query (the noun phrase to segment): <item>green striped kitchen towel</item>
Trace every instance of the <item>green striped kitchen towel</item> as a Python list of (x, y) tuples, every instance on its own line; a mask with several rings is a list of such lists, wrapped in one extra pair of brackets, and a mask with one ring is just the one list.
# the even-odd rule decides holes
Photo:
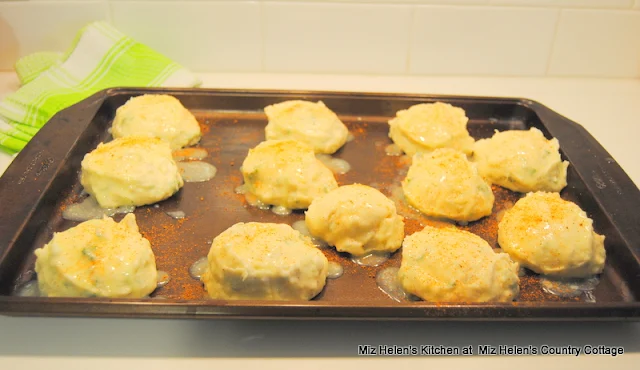
[(147, 86), (190, 87), (199, 86), (201, 82), (194, 74), (177, 63), (146, 46), (131, 39), (105, 22), (96, 22), (88, 25), (79, 32), (70, 50), (65, 54), (45, 52), (33, 54), (23, 58), (16, 63), (16, 71), (23, 85), (14, 93), (7, 96), (0, 104), (0, 149), (12, 154), (19, 152), (47, 121), (57, 112), (76, 103), (100, 90), (112, 87), (143, 87)]

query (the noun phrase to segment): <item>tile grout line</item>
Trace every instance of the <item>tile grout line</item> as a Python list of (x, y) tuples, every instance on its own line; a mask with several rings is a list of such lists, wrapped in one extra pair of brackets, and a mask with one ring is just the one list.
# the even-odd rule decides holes
[(259, 1), (259, 6), (260, 28), (260, 47), (261, 69), (260, 67), (261, 72), (267, 72), (266, 69), (266, 26), (265, 5), (265, 1)]
[(557, 18), (554, 30), (552, 39), (550, 45), (550, 50), (545, 71), (544, 76), (548, 77), (550, 71), (551, 65), (555, 51), (557, 40), (558, 32), (561, 20), (564, 12), (560, 8), (557, 12)]
[[(497, 3), (489, 0), (481, 3), (451, 3), (443, 0), (438, 2), (419, 2), (406, 0), (393, 1), (395, 0), (381, 1), (353, 0), (306, 0), (302, 1), (294, 0), (256, 0), (261, 3), (270, 3), (274, 2), (298, 4), (302, 3), (309, 4), (351, 4), (372, 5), (406, 5), (418, 7), (423, 6), (448, 7), (470, 7), (479, 8), (492, 7), (515, 8), (555, 9), (558, 10), (593, 10), (614, 11), (639, 10), (640, 8), (636, 8), (634, 4), (622, 6), (572, 5), (555, 4), (544, 5), (540, 5), (525, 3)], [(108, 0), (111, 1), (118, 1), (123, 2), (129, 0)], [(230, 1), (228, 0), (212, 0), (215, 1)], [(153, 0), (140, 0), (151, 2)], [(11, 1), (21, 1), (19, 0), (8, 0)], [(196, 0), (186, 0), (189, 1), (198, 1)]]
[(103, 0), (104, 3), (106, 3), (107, 13), (107, 22), (112, 25), (113, 25), (113, 12), (112, 1), (108, 0)]
[(414, 32), (416, 20), (417, 14), (416, 16), (418, 5), (411, 6), (411, 18), (409, 27), (409, 31), (407, 45), (406, 59), (404, 75), (410, 75), (411, 67), (411, 59), (413, 46)]

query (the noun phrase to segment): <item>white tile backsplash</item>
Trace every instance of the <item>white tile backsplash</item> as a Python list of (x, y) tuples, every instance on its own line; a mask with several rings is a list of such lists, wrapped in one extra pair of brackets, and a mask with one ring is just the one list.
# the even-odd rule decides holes
[(548, 74), (556, 76), (598, 76), (621, 77), (640, 77), (640, 12), (630, 11), (564, 10), (561, 15)]
[[(397, 4), (399, 3), (404, 4), (435, 4), (478, 5), (487, 4), (492, 0), (276, 0), (279, 2), (288, 2), (307, 3), (311, 2), (320, 3), (367, 3), (390, 4), (392, 3)], [(193, 1), (230, 1), (228, 0), (190, 0)], [(174, 0), (137, 0), (140, 1), (176, 1)], [(109, 0), (113, 2), (123, 2), (130, 1), (132, 0)], [(264, 2), (271, 2), (275, 0), (257, 0)], [(53, 2), (57, 0), (49, 0)]]
[(0, 1), (0, 70), (10, 70), (18, 58), (37, 51), (65, 51), (71, 44), (76, 34), (83, 26), (92, 21), (108, 19), (108, 6), (106, 1), (48, 1), (42, 2), (20, 1)]
[(490, 3), (494, 5), (508, 5), (546, 7), (558, 7), (571, 8), (575, 7), (588, 8), (612, 8), (627, 9), (632, 7), (634, 0), (490, 0)]
[[(295, 2), (302, 3), (306, 2), (327, 3), (336, 3), (340, 2), (345, 3), (366, 3), (389, 4), (425, 4), (468, 5), (481, 5), (488, 4), (491, 0), (394, 0), (324, 0), (277, 0), (281, 2)], [(129, 1), (127, 0), (114, 0), (117, 1)]]
[(205, 72), (281, 72), (464, 75), (541, 76), (583, 76), (640, 78), (640, 0), (253, 0), (86, 0), (0, 0), (0, 70), (11, 70), (19, 57), (35, 51), (63, 51), (69, 46), (78, 30), (92, 20), (107, 19), (124, 32), (196, 71)]
[(412, 38), (411, 50), (410, 73), (423, 74), (507, 75), (541, 76), (545, 74), (558, 16), (558, 10), (548, 9), (498, 8), (470, 7), (436, 7), (424, 6), (416, 9), (415, 21)]
[(398, 74), (406, 71), (412, 8), (407, 6), (360, 4), (327, 3), (321, 4), (316, 3), (268, 2), (263, 4), (264, 30), (265, 70), (273, 72), (306, 72)]
[(255, 1), (167, 1), (151, 2), (139, 1), (128, 1), (124, 2), (111, 2), (111, 14), (114, 26), (128, 35), (196, 71), (253, 71), (260, 70), (262, 66), (262, 44), (260, 26), (260, 3)]

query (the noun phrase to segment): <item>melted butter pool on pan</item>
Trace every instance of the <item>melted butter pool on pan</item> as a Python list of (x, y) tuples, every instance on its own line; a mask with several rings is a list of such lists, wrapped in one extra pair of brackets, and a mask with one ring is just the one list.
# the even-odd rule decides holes
[(95, 198), (90, 196), (78, 203), (72, 204), (65, 208), (62, 214), (62, 217), (67, 220), (74, 221), (85, 221), (93, 219), (101, 219), (106, 216), (111, 217), (115, 215), (115, 214), (130, 213), (135, 210), (135, 206), (124, 206), (116, 208), (101, 208)]
[[(38, 282), (35, 278), (22, 284), (17, 287), (13, 293), (13, 296), (24, 297), (41, 297), (42, 295), (39, 289)], [(157, 284), (156, 289), (166, 286), (170, 281), (170, 275), (166, 272), (158, 269), (157, 274)]]
[(208, 154), (206, 150), (201, 148), (187, 148), (178, 150), (173, 153), (173, 157), (176, 161), (182, 177), (185, 182), (202, 182), (207, 181), (215, 177), (217, 173), (217, 168), (209, 163), (201, 161), (199, 160), (206, 158)]
[(182, 177), (185, 182), (204, 182), (214, 178), (217, 173), (217, 168), (209, 163), (200, 161), (191, 161), (187, 162), (179, 162), (177, 163), (180, 173)]
[(391, 156), (400, 156), (404, 154), (404, 151), (396, 144), (390, 144), (385, 147), (385, 151), (386, 155)]
[(208, 261), (207, 257), (201, 257), (192, 264), (189, 269), (189, 273), (191, 277), (199, 281), (202, 276), (206, 271), (208, 268)]
[(274, 206), (270, 208), (272, 212), (277, 215), (284, 216), (288, 215), (292, 213), (292, 210), (288, 208), (281, 206)]
[(344, 270), (343, 266), (336, 262), (330, 261), (327, 276), (328, 279), (336, 279), (342, 276), (344, 272)]
[(395, 267), (389, 267), (379, 271), (376, 275), (376, 281), (378, 288), (388, 296), (395, 301), (400, 302), (406, 301), (410, 300), (410, 296), (402, 287), (400, 283), (398, 278), (398, 274), (399, 268)]
[(170, 275), (166, 272), (158, 269), (157, 274), (157, 288), (159, 288), (163, 287), (169, 283), (170, 281)]
[(250, 205), (257, 208), (263, 210), (269, 210), (273, 213), (279, 216), (286, 216), (291, 214), (293, 210), (282, 206), (272, 206), (261, 201), (254, 195), (248, 192), (246, 185), (246, 183), (235, 188), (234, 193), (244, 195), (246, 203)]
[(364, 266), (374, 267), (378, 266), (382, 264), (388, 260), (390, 256), (388, 253), (380, 254), (382, 253), (371, 253), (361, 256), (352, 256), (351, 261), (359, 265)]
[(37, 280), (32, 280), (23, 284), (16, 289), (13, 295), (21, 297), (40, 297), (40, 293)]
[(599, 283), (599, 279), (597, 276), (593, 276), (585, 278), (572, 278), (558, 279), (542, 276), (540, 278), (541, 289), (547, 293), (561, 297), (567, 297), (569, 298), (583, 296), (585, 302), (595, 302), (596, 300), (593, 291)]
[(310, 238), (312, 242), (316, 247), (321, 249), (324, 248), (328, 248), (328, 244), (324, 241), (311, 235), (310, 231), (309, 230), (306, 225), (305, 220), (300, 220), (298, 221), (297, 221), (292, 224), (292, 228), (298, 231), (302, 234)]
[(328, 168), (335, 174), (339, 174), (340, 175), (345, 174), (350, 171), (351, 167), (349, 163), (343, 159), (335, 158), (330, 155), (326, 154), (316, 154), (316, 158), (319, 160)]
[(186, 216), (185, 212), (181, 211), (169, 211), (165, 213), (173, 219), (182, 219), (186, 217)]

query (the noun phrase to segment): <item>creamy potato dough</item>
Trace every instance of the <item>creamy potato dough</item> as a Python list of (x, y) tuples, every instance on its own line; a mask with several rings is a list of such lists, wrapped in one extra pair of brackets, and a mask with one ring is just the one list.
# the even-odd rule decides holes
[(335, 113), (325, 106), (322, 100), (316, 103), (298, 100), (292, 100), (268, 106), (263, 109), (268, 118), (268, 124), (265, 129), (266, 140), (280, 140), (289, 139), (298, 141), (308, 145), (317, 153), (332, 154), (346, 143), (348, 135), (348, 130)]
[(603, 272), (605, 260), (604, 237), (594, 232), (592, 221), (580, 207), (573, 203), (562, 199), (558, 193), (537, 192), (528, 194), (517, 202), (512, 208), (505, 212), (498, 229), (498, 241), (502, 249), (516, 261), (537, 273), (559, 277), (584, 277)]
[(389, 121), (390, 129), (389, 136), (406, 154), (411, 155), (420, 152), (430, 152), (439, 148), (454, 148), (467, 154), (471, 153), (474, 140), (467, 131), (467, 124), (468, 120), (463, 109), (451, 105), (446, 103), (436, 102), (415, 105), (405, 110), (401, 110), (396, 113), (396, 117)]
[(55, 233), (51, 241), (43, 247), (35, 251), (36, 259), (35, 267), (40, 291), (43, 296), (54, 297), (92, 297), (137, 298), (145, 297), (157, 288), (157, 273), (154, 255), (149, 242), (140, 234), (134, 214), (127, 214), (119, 224), (110, 218), (86, 221), (64, 232)]
[(539, 129), (532, 128), (528, 131), (518, 130), (512, 130), (495, 133), (492, 138), (480, 140), (475, 143), (472, 159), (478, 166), (479, 173), (488, 181), (517, 192), (546, 191), (560, 192), (567, 184), (566, 177), (568, 162), (561, 160), (558, 139), (547, 140)]
[(311, 204), (312, 200), (333, 190), (338, 186), (332, 172), (315, 157), (313, 149), (305, 144), (291, 140), (270, 140), (261, 143), (250, 151), (244, 161), (241, 168), (247, 192), (253, 195), (266, 204), (280, 206), (292, 209), (305, 209)]
[(428, 226), (421, 231), (408, 236), (404, 239), (401, 266), (398, 273), (398, 278), (404, 290), (430, 302), (508, 302), (517, 297), (519, 290), (518, 264), (513, 262), (506, 253), (495, 253), (486, 241), (477, 235), (451, 227), (447, 228), (436, 228)]
[(308, 300), (320, 293), (326, 282), (328, 267), (328, 259), (312, 244), (311, 240), (286, 224), (264, 223), (238, 223), (226, 230), (215, 238), (208, 254), (208, 267), (201, 278), (210, 297), (216, 299), (302, 300)]
[(87, 192), (95, 197), (101, 207), (106, 208), (116, 208), (122, 206), (139, 206), (153, 203), (166, 199), (178, 191), (184, 183), (177, 166), (172, 157), (171, 149), (167, 143), (157, 138), (135, 137), (127, 137), (114, 140), (105, 144), (99, 144), (97, 148), (85, 156), (82, 162), (81, 184)]
[(316, 198), (309, 207), (305, 220), (307, 227), (312, 235), (319, 238), (336, 247), (338, 251), (360, 256), (373, 252), (393, 252), (400, 248), (404, 235), (404, 226), (403, 217), (397, 214), (395, 204), (378, 190), (365, 185), (355, 184), (340, 187), (325, 195)]
[(159, 95), (149, 94), (131, 98), (128, 102), (117, 109), (112, 128), (112, 134), (114, 138), (137, 136), (155, 137), (167, 141), (174, 151), (185, 146), (196, 144), (201, 138), (200, 126), (192, 113), (183, 106), (178, 99), (169, 95)]
[(469, 162), (463, 153), (452, 149), (445, 148), (436, 150), (430, 153), (419, 153), (415, 155), (406, 177), (402, 182), (402, 187), (408, 203), (426, 215), (445, 218), (458, 221), (474, 221), (491, 214), (494, 201), (494, 196), (490, 186), (482, 178), (473, 164)]

